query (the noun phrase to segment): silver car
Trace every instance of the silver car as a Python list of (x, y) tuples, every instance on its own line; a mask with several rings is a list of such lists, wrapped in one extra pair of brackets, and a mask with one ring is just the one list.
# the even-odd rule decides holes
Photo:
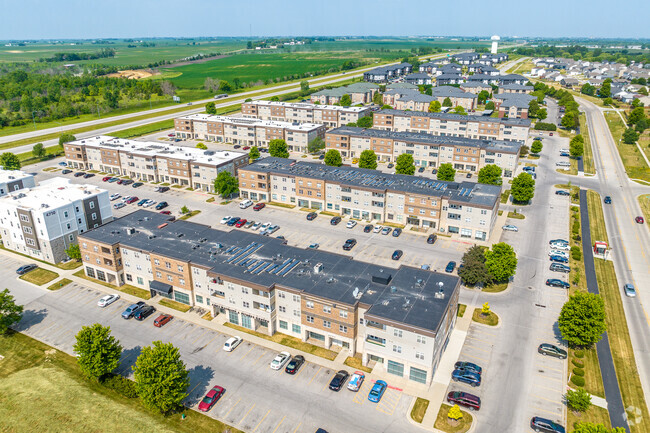
[(518, 232), (518, 230), (517, 226), (513, 225), (504, 225), (502, 228), (503, 230), (508, 231)]
[(631, 284), (628, 283), (624, 285), (624, 291), (626, 296), (631, 297), (636, 297), (636, 294), (635, 287)]

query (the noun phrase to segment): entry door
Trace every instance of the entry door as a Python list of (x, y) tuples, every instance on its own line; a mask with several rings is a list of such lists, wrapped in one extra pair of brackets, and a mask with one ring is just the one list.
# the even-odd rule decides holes
[(243, 314), (241, 315), (242, 325), (243, 327), (248, 329), (252, 329), (251, 321), (251, 317)]

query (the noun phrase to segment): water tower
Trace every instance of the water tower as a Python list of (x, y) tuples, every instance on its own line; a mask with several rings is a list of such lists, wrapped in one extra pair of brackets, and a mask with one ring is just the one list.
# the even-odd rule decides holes
[(497, 35), (495, 35), (491, 37), (492, 44), (491, 47), (491, 53), (493, 54), (497, 54), (498, 46), (498, 42), (500, 39), (501, 38)]

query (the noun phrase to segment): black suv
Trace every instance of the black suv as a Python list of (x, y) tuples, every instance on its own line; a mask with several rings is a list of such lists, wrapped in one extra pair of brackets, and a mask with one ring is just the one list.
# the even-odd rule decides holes
[(552, 271), (558, 272), (569, 273), (571, 269), (569, 266), (563, 264), (557, 263), (552, 263), (549, 269)]
[(347, 240), (346, 240), (343, 246), (343, 250), (348, 251), (349, 251), (355, 246), (357, 242), (356, 239), (349, 239)]
[(317, 213), (315, 212), (311, 212), (309, 213), (308, 213), (306, 218), (308, 221), (312, 221), (313, 220), (317, 217)]
[(366, 233), (370, 233), (373, 229), (375, 227), (371, 224), (369, 224), (365, 226), (363, 230), (365, 234)]
[(557, 195), (566, 196), (570, 196), (570, 192), (569, 192), (565, 190), (559, 190), (554, 193)]
[(559, 279), (548, 279), (546, 280), (546, 284), (547, 286), (556, 287), (567, 288), (567, 290), (570, 286), (570, 284)]
[(538, 417), (533, 417), (531, 420), (531, 427), (535, 432), (554, 433), (565, 433), (565, 428), (562, 426), (550, 420), (544, 418)]
[(333, 225), (338, 225), (341, 221), (341, 217), (337, 216), (335, 216), (330, 220), (330, 224)]
[(134, 318), (139, 321), (142, 321), (148, 317), (156, 311), (155, 307), (149, 305), (145, 305), (145, 306), (141, 308), (134, 314)]
[(433, 244), (435, 243), (437, 239), (437, 235), (435, 234), (430, 234), (427, 239), (427, 243), (429, 244)]
[(335, 391), (339, 391), (343, 385), (344, 385), (347, 380), (349, 376), (348, 372), (344, 370), (341, 370), (337, 372), (337, 373), (332, 379), (329, 385), (329, 389)]

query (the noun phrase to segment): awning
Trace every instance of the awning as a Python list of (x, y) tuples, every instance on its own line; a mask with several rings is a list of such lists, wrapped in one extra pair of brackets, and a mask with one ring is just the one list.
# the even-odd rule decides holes
[(155, 281), (150, 281), (149, 285), (150, 289), (154, 291), (159, 293), (163, 293), (169, 295), (171, 294), (173, 289), (172, 285), (164, 283), (157, 281), (153, 280)]

